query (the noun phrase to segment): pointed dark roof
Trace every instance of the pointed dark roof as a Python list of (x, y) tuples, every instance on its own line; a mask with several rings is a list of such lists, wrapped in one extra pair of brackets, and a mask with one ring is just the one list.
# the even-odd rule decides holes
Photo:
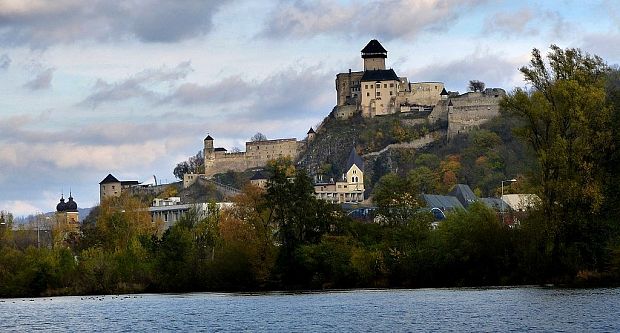
[(427, 208), (439, 208), (444, 211), (449, 210), (463, 209), (463, 206), (456, 197), (452, 196), (439, 195), (427, 194), (422, 194), (421, 196), (426, 205)]
[(309, 131), (308, 130), (307, 134), (315, 134), (315, 132), (312, 127), (311, 127)]
[(355, 149), (355, 147), (353, 147), (351, 151), (346, 164), (346, 169), (344, 170), (348, 171), (354, 164), (361, 170), (364, 171), (364, 163), (362, 159), (357, 153)]
[(379, 57), (386, 58), (387, 56), (387, 51), (376, 39), (372, 39), (361, 51), (362, 55), (362, 58), (374, 58)]
[(448, 104), (448, 106), (453, 106), (452, 100), (450, 100)]
[(120, 182), (119, 180), (112, 175), (110, 174), (108, 174), (99, 184), (115, 183)]
[(400, 80), (396, 74), (393, 69), (390, 69), (386, 70), (369, 70), (365, 71), (361, 79), (362, 82), (375, 81), (377, 81)]
[(450, 193), (450, 195), (455, 196), (464, 207), (467, 207), (474, 202), (478, 200), (478, 198), (473, 192), (469, 186), (465, 184), (457, 184), (454, 188)]
[(449, 95), (445, 88), (446, 87), (444, 87), (441, 92), (440, 94), (441, 96), (448, 95)]
[(203, 140), (209, 140), (213, 141), (214, 139), (209, 135)]

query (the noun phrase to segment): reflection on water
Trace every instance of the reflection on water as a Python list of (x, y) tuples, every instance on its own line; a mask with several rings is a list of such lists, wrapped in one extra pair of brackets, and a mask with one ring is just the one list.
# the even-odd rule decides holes
[(193, 331), (345, 331), (475, 331), (620, 332), (620, 321), (618, 313), (620, 302), (620, 289), (550, 289), (531, 287), (475, 289), (368, 290), (289, 293), (214, 293), (122, 295), (13, 299), (0, 299), (0, 331), (123, 331), (170, 330)]

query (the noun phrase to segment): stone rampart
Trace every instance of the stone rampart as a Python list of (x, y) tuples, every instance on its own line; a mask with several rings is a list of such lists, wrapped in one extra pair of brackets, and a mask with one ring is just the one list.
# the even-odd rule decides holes
[(288, 157), (295, 160), (306, 145), (306, 141), (298, 141), (294, 138), (289, 139), (282, 139), (246, 142), (246, 152), (241, 152), (229, 153), (220, 148), (214, 148), (205, 146), (205, 176), (210, 177), (218, 173), (222, 173), (229, 170), (241, 172), (251, 168), (264, 167), (268, 161), (282, 157)]
[(448, 113), (448, 127), (447, 138), (450, 140), (459, 134), (468, 132), (479, 127), (491, 119), (497, 117), (499, 114), (499, 98), (490, 97), (492, 98), (477, 98), (469, 100), (455, 102), (453, 107)]

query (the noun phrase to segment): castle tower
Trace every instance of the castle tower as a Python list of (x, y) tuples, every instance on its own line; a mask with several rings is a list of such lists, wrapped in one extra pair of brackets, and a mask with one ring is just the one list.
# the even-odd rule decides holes
[(373, 70), (386, 70), (385, 61), (387, 57), (387, 52), (379, 42), (375, 39), (372, 39), (361, 51), (361, 57), (363, 58), (364, 66), (364, 71)]
[(441, 100), (447, 100), (449, 95), (445, 88), (446, 87), (444, 87), (441, 92), (440, 95)]
[(203, 153), (204, 157), (204, 161), (205, 173), (206, 173), (208, 169), (213, 167), (215, 162), (215, 151), (213, 143), (213, 139), (209, 134), (204, 140), (204, 149)]
[(307, 133), (307, 141), (310, 142), (315, 138), (316, 133), (313, 129), (312, 126), (309, 131)]

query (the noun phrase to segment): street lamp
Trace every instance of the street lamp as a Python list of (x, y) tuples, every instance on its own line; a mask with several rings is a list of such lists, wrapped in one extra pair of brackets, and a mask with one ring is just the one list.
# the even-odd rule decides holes
[(501, 204), (501, 208), (500, 212), (502, 217), (502, 223), (505, 224), (504, 211), (504, 202), (503, 198), (504, 192), (504, 183), (509, 183), (516, 182), (517, 180), (513, 178), (513, 179), (506, 180), (502, 180), (501, 183), (501, 198), (500, 196)]

